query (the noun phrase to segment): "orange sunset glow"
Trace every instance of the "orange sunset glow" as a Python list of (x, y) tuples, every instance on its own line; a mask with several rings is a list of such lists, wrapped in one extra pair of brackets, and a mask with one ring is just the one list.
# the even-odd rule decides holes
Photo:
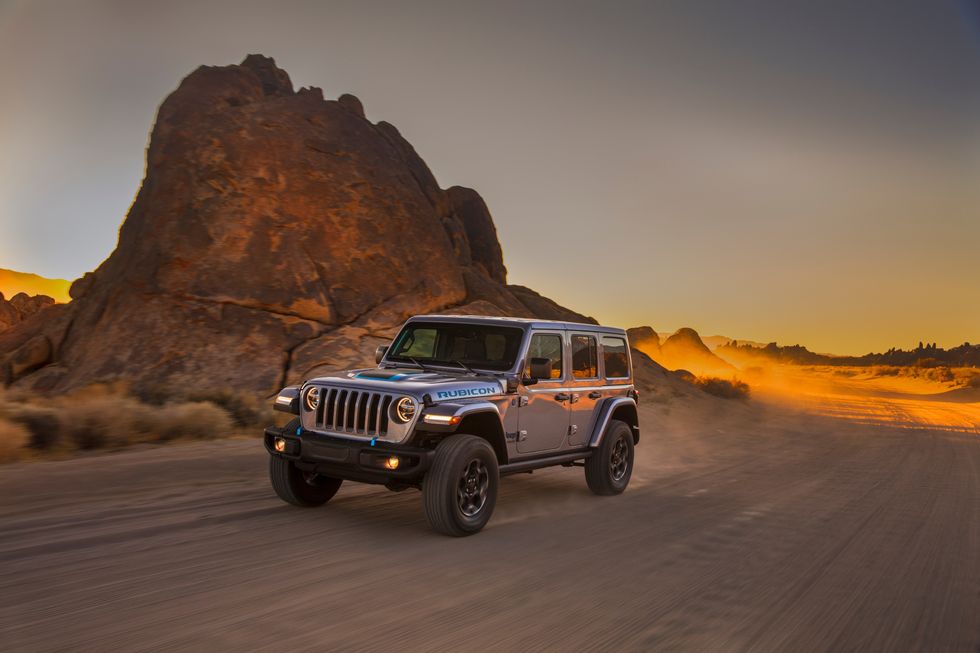
[(25, 293), (29, 295), (45, 295), (51, 297), (57, 302), (63, 303), (70, 301), (68, 290), (71, 282), (66, 280), (45, 278), (35, 274), (18, 272), (12, 270), (0, 269), (0, 292), (8, 299), (19, 293)]

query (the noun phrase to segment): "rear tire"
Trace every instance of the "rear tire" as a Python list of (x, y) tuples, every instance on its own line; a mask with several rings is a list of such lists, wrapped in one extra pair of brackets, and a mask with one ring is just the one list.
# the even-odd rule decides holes
[(634, 460), (634, 446), (632, 429), (627, 423), (617, 420), (611, 420), (606, 429), (600, 445), (585, 462), (585, 474), (587, 483), (591, 491), (598, 495), (614, 495), (622, 493), (628, 485), (631, 477)]
[(423, 503), (425, 516), (431, 528), (437, 532), (454, 537), (468, 536), (480, 531), (490, 519), (495, 506), (499, 483), (499, 471), (495, 452), (486, 440), (472, 435), (458, 434), (448, 437), (437, 446), (433, 464), (423, 480)]
[[(271, 483), (277, 495), (284, 501), (292, 505), (303, 507), (314, 507), (323, 505), (335, 495), (343, 481), (339, 479), (301, 470), (291, 461), (276, 455), (270, 455), (270, 464), (269, 469)], [(284, 429), (288, 431), (295, 431), (299, 420), (293, 420)]]

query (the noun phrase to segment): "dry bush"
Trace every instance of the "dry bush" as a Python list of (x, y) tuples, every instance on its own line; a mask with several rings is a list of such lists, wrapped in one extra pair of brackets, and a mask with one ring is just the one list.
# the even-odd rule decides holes
[(223, 408), (208, 402), (188, 402), (170, 403), (162, 406), (148, 405), (131, 396), (94, 398), (80, 403), (75, 399), (67, 399), (60, 403), (66, 414), (71, 414), (71, 420), (66, 420), (65, 431), (68, 440), (78, 449), (116, 448), (135, 443), (222, 437), (231, 433), (234, 427), (232, 418)]
[[(56, 398), (32, 398), (12, 402), (9, 394), (0, 395), (0, 423), (10, 432), (20, 434), (17, 447), (26, 447), (44, 452), (105, 449), (114, 449), (137, 443), (223, 437), (235, 431), (236, 425), (249, 420), (252, 425), (263, 418), (257, 401), (227, 393), (218, 396), (237, 411), (237, 418), (224, 408), (209, 401), (173, 401), (159, 405), (146, 403), (128, 393), (126, 386), (101, 384), (84, 388)], [(4, 459), (6, 444), (0, 441), (0, 459)]]
[(748, 400), (750, 393), (750, 386), (746, 383), (734, 378), (730, 380), (714, 377), (702, 377), (695, 378), (694, 384), (707, 393), (721, 398), (728, 399)]
[(49, 451), (57, 449), (62, 443), (63, 437), (60, 411), (48, 406), (26, 404), (12, 405), (8, 404), (5, 410), (8, 420), (19, 424), (25, 428), (29, 434), (29, 446), (33, 449), (43, 451)]
[(0, 419), (0, 463), (11, 462), (20, 459), (26, 452), (31, 439), (31, 433), (21, 424), (3, 419)]
[(67, 440), (77, 449), (84, 450), (107, 448), (117, 448), (135, 443), (154, 439), (155, 409), (142, 403), (130, 396), (95, 395), (75, 395), (63, 398), (56, 403), (66, 417), (63, 421), (63, 431)]
[(240, 428), (258, 426), (270, 421), (272, 417), (267, 404), (260, 404), (256, 397), (244, 392), (227, 389), (221, 389), (187, 394), (186, 400), (192, 402), (209, 402), (221, 407), (231, 416), (235, 426)]
[(184, 402), (168, 404), (158, 409), (157, 416), (156, 433), (161, 440), (171, 440), (180, 438), (197, 439), (210, 439), (225, 436), (233, 431), (233, 419), (224, 409), (210, 402)]

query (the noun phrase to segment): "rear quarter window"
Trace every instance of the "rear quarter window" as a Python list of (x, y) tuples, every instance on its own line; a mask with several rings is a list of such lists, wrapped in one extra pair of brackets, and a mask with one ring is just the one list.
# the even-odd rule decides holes
[(629, 378), (629, 362), (625, 338), (611, 337), (607, 336), (602, 338), (603, 356), (606, 378)]

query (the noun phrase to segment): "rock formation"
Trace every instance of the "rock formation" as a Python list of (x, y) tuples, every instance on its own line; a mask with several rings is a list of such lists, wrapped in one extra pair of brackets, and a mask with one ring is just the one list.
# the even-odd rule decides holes
[(656, 360), (660, 354), (660, 338), (656, 331), (650, 326), (642, 326), (628, 329), (627, 334), (632, 347), (638, 349), (646, 354), (650, 357)]
[(685, 369), (698, 374), (718, 374), (729, 375), (735, 371), (734, 367), (711, 352), (694, 329), (683, 327), (666, 339), (660, 346), (660, 355), (656, 360), (669, 369)]
[(0, 332), (22, 322), (42, 309), (55, 304), (54, 298), (43, 295), (37, 295), (31, 296), (25, 293), (16, 293), (9, 301), (5, 299), (4, 294), (0, 291)]
[(22, 322), (0, 334), (0, 370), (6, 382), (45, 390), (66, 389), (100, 381), (126, 379), (135, 387), (194, 389), (229, 387), (265, 394), (307, 375), (366, 362), (377, 344), (386, 340), (406, 317), (416, 313), (453, 312), (490, 313), (590, 321), (525, 288), (506, 285), (506, 271), (492, 218), (480, 195), (468, 188), (441, 189), (423, 160), (392, 124), (367, 121), (360, 101), (349, 94), (330, 102), (317, 87), (294, 91), (288, 75), (269, 58), (251, 54), (239, 65), (197, 68), (161, 105), (146, 154), (146, 173), (134, 203), (121, 228), (117, 248), (100, 267), (71, 285), (72, 303), (46, 309), (44, 321)]

